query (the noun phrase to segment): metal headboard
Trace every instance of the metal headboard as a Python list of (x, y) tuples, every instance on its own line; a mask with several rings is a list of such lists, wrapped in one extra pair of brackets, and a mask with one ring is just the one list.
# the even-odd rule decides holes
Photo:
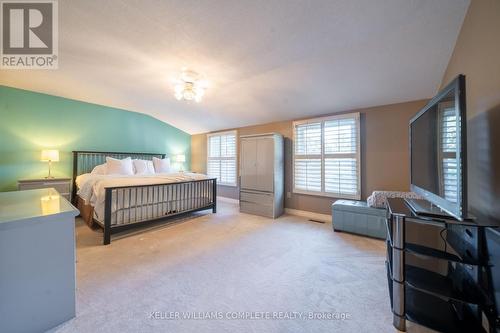
[(82, 174), (91, 172), (95, 166), (102, 164), (106, 162), (106, 157), (111, 157), (121, 159), (128, 157), (135, 159), (151, 160), (155, 157), (160, 158), (165, 158), (166, 154), (156, 153), (140, 153), (118, 152), (83, 151), (73, 151), (73, 166), (72, 189), (72, 201), (74, 202), (76, 195), (76, 177)]

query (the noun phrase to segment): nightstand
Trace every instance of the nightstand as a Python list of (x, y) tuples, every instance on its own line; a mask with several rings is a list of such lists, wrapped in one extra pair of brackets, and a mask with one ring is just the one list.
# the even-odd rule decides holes
[(18, 190), (42, 189), (45, 188), (53, 188), (57, 190), (60, 194), (62, 196), (69, 200), (71, 196), (71, 178), (42, 178), (40, 179), (26, 179), (18, 180)]

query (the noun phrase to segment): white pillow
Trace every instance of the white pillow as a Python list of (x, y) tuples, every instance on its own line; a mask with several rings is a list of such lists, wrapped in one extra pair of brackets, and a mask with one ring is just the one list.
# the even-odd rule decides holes
[(132, 161), (130, 157), (123, 159), (122, 160), (109, 157), (106, 157), (106, 174), (111, 175), (111, 174), (120, 175), (133, 175), (134, 173), (133, 165)]
[(140, 175), (142, 175), (155, 174), (155, 170), (153, 164), (153, 162), (148, 160), (142, 160), (134, 159), (133, 162), (135, 170), (135, 174)]
[(154, 169), (156, 173), (170, 173), (171, 171), (170, 158), (160, 159), (153, 157), (153, 159)]
[(105, 163), (100, 165), (95, 166), (91, 172), (91, 174), (98, 175), (106, 175), (106, 165)]

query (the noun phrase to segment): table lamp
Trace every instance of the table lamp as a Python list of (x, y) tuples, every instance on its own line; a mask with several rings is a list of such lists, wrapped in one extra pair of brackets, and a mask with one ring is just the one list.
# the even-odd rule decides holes
[(178, 154), (180, 155), (176, 155), (175, 160), (176, 158), (176, 163), (177, 161), (180, 165), (180, 167), (179, 171), (182, 172), (183, 172), (183, 164), (186, 160), (186, 156), (183, 154)]
[(51, 163), (54, 162), (59, 162), (59, 151), (57, 150), (42, 150), (41, 155), (41, 161), (46, 162), (48, 162), (48, 176), (44, 178), (55, 178), (51, 176)]

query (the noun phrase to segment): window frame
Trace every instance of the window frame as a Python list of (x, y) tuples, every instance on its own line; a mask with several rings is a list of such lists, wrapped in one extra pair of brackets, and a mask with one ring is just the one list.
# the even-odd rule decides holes
[[(217, 177), (217, 185), (221, 185), (231, 187), (238, 187), (238, 139), (237, 130), (231, 130), (229, 131), (225, 131), (210, 133), (207, 134), (207, 149), (206, 168), (207, 176), (208, 172), (209, 162), (211, 159), (220, 161), (223, 160), (234, 160), (235, 166), (235, 182), (233, 183), (222, 182), (218, 179), (221, 177)], [(210, 138), (218, 136), (224, 136), (227, 135), (234, 135), (235, 139), (235, 157), (210, 157)]]
[[(328, 116), (312, 118), (302, 120), (294, 121), (292, 131), (293, 129), (292, 166), (292, 192), (296, 194), (300, 194), (325, 197), (333, 198), (361, 200), (361, 155), (360, 114), (359, 112)], [(325, 191), (325, 158), (351, 158), (355, 155), (356, 161), (357, 187), (355, 195), (333, 193)], [(325, 121), (344, 119), (354, 117), (357, 128), (356, 147), (356, 153), (347, 153), (325, 154), (324, 129)], [(295, 184), (295, 162), (298, 157), (319, 158), (321, 161), (321, 191), (311, 191), (296, 189)], [(321, 153), (313, 155), (297, 155), (295, 150), (296, 142), (296, 126), (306, 124), (319, 123), (321, 123)]]

